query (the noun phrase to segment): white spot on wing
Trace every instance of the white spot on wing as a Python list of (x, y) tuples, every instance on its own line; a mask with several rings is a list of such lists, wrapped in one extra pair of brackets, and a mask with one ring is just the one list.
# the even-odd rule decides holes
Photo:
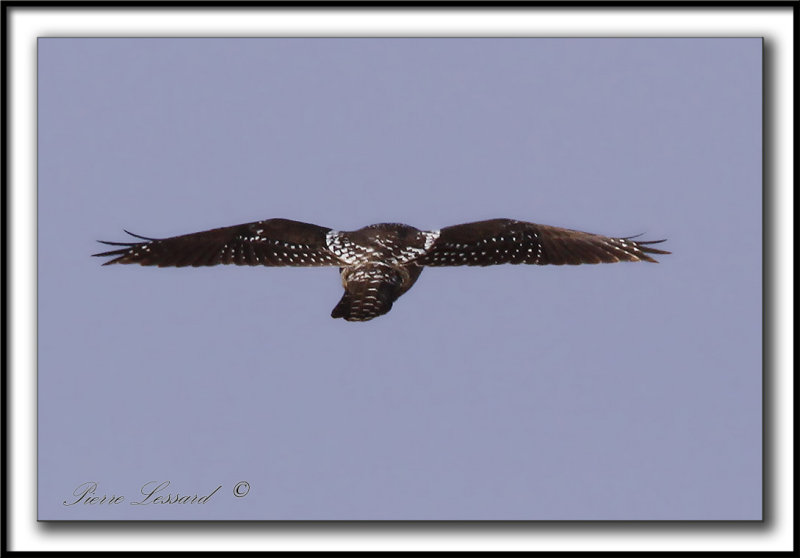
[(435, 230), (433, 231), (428, 231), (422, 233), (425, 238), (424, 249), (427, 252), (431, 248), (435, 241), (439, 238), (440, 234), (440, 230)]

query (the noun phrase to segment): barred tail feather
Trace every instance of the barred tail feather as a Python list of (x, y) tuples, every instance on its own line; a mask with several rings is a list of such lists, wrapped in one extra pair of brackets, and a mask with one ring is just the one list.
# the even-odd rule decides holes
[(394, 302), (413, 285), (422, 268), (402, 269), (379, 264), (367, 264), (352, 269), (346, 268), (342, 270), (342, 280), (346, 291), (331, 313), (332, 318), (342, 318), (348, 321), (367, 321), (387, 313), (391, 310)]

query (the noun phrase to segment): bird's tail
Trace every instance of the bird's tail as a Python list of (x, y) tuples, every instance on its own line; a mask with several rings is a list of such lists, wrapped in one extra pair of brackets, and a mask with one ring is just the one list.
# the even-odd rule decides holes
[(387, 313), (391, 310), (394, 301), (411, 287), (421, 271), (421, 267), (409, 269), (391, 267), (381, 264), (368, 264), (351, 269), (346, 268), (342, 270), (342, 280), (346, 292), (331, 313), (332, 318), (342, 318), (348, 321), (367, 321)]

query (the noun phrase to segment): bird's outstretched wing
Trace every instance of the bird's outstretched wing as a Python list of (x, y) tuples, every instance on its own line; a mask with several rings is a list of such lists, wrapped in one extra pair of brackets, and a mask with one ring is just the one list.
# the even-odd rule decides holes
[(161, 239), (155, 239), (127, 233), (144, 241), (127, 243), (100, 241), (105, 244), (123, 247), (110, 251), (93, 255), (103, 257), (115, 257), (103, 264), (136, 264), (161, 267), (210, 266), (221, 264), (279, 266), (337, 266), (341, 264), (339, 258), (327, 248), (326, 235), (330, 229), (311, 224), (282, 219), (267, 220)]
[(428, 251), (416, 260), (419, 265), (434, 266), (484, 266), (509, 263), (514, 264), (565, 265), (607, 263), (626, 261), (645, 261), (657, 263), (649, 254), (670, 254), (649, 246), (664, 241), (634, 241), (631, 237), (615, 238), (568, 229), (506, 219), (495, 219), (485, 221), (462, 224), (441, 229), (439, 236)]

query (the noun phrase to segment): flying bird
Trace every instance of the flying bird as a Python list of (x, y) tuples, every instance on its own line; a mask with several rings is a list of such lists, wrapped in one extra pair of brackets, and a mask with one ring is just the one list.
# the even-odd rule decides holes
[(102, 264), (136, 264), (161, 267), (212, 266), (220, 264), (279, 266), (338, 266), (345, 293), (330, 315), (350, 321), (367, 321), (390, 311), (394, 302), (412, 287), (425, 267), (456, 266), (483, 266), (503, 264), (568, 265), (643, 261), (657, 263), (649, 254), (671, 254), (650, 246), (665, 241), (634, 241), (632, 237), (610, 237), (568, 229), (508, 219), (496, 219), (457, 225), (426, 232), (408, 225), (395, 223), (374, 224), (352, 231), (342, 231), (286, 219), (275, 218), (267, 220), (159, 239), (146, 237), (126, 232), (142, 242), (99, 242), (121, 248), (92, 255), (114, 258)]

